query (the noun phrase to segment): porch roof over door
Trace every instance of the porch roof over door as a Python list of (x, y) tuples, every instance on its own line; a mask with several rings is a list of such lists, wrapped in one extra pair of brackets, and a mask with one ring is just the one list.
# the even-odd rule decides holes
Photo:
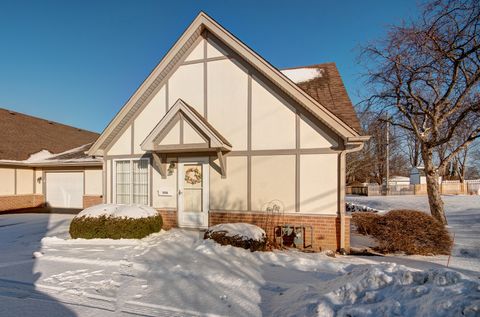
[(182, 100), (178, 99), (161, 120), (149, 134), (141, 144), (141, 149), (145, 151), (161, 153), (175, 153), (198, 152), (206, 152), (210, 151), (215, 152), (226, 152), (231, 151), (232, 147), (231, 143), (224, 137), (200, 114), (192, 107)]

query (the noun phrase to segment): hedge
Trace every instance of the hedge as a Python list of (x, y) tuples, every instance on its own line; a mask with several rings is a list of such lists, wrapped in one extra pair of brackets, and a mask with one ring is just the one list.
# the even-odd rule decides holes
[(84, 216), (80, 217), (75, 217), (71, 222), (69, 231), (72, 238), (78, 238), (91, 239), (95, 238), (126, 239), (140, 239), (150, 234), (161, 230), (163, 223), (161, 215), (142, 218), (124, 218), (107, 216), (95, 217), (88, 217)]
[(211, 231), (207, 230), (204, 235), (204, 239), (211, 239), (222, 245), (231, 245), (235, 247), (240, 247), (252, 251), (252, 252), (257, 251), (263, 251), (266, 249), (267, 241), (266, 237), (261, 240), (247, 239), (237, 236), (227, 236), (227, 232), (217, 231)]

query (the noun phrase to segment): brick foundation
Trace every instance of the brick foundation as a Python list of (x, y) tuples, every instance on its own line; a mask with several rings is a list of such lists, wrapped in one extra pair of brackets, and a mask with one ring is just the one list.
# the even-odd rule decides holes
[(163, 222), (163, 226), (162, 229), (167, 230), (172, 229), (170, 228), (178, 227), (177, 215), (177, 211), (175, 210), (157, 209), (157, 211), (161, 214)]
[[(266, 231), (269, 238), (273, 240), (274, 227), (282, 224), (312, 226), (313, 230), (313, 239), (312, 248), (308, 248), (313, 251), (332, 250), (337, 251), (340, 247), (340, 218), (336, 216), (321, 215), (287, 214), (283, 216), (271, 217), (267, 220), (267, 215), (264, 213), (241, 212), (209, 211), (209, 227), (221, 223), (230, 223), (241, 222), (250, 223), (261, 227)], [(174, 227), (178, 227), (177, 214), (177, 210), (171, 210), (157, 209), (162, 216), (164, 224), (163, 229), (167, 230)], [(350, 217), (346, 216), (345, 221), (346, 232), (345, 233), (345, 249), (349, 252), (350, 246)], [(306, 231), (306, 241), (309, 242), (310, 234), (309, 230)]]
[[(267, 220), (267, 215), (263, 213), (222, 212), (209, 211), (209, 224), (210, 226), (222, 223), (227, 223), (244, 222), (253, 224), (262, 227), (266, 232), (268, 237), (273, 240), (274, 230), (275, 226), (284, 224), (312, 226), (313, 230), (313, 235), (312, 250), (317, 252), (324, 250), (332, 250), (337, 251), (340, 247), (340, 218), (336, 216), (320, 215), (310, 215), (300, 214), (296, 215), (288, 214), (281, 216), (272, 217)], [(345, 249), (348, 251), (350, 247), (350, 218), (346, 217), (345, 225), (346, 229), (345, 240)], [(311, 233), (307, 231), (306, 236), (307, 244)]]
[(90, 195), (87, 195), (83, 196), (83, 208), (87, 208), (95, 205), (102, 204), (103, 202), (103, 196), (96, 196)]
[(42, 207), (45, 202), (44, 195), (29, 194), (27, 195), (18, 195), (0, 196), (0, 212), (3, 211), (14, 210), (28, 208)]

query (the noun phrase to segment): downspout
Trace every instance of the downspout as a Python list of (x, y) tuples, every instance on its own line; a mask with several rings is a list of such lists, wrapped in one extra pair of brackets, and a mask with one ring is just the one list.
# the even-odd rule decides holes
[[(356, 152), (361, 150), (364, 146), (364, 142), (369, 140), (371, 136), (362, 136), (357, 138), (348, 138), (346, 143), (345, 150), (341, 151), (339, 156), (340, 166), (340, 194), (339, 203), (340, 225), (340, 253), (345, 253), (346, 224), (345, 203), (345, 196), (346, 174), (346, 154)], [(352, 143), (347, 143), (350, 141)]]

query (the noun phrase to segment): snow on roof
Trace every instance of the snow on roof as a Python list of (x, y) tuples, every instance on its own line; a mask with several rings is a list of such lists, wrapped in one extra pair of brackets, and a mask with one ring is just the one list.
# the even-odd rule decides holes
[(47, 150), (43, 149), (40, 151), (32, 154), (23, 162), (35, 162), (42, 161), (49, 158), (53, 156), (54, 154)]
[(134, 218), (134, 219), (151, 217), (158, 215), (157, 211), (151, 207), (139, 205), (133, 205), (111, 204), (102, 204), (94, 206), (85, 209), (79, 213), (76, 217), (82, 217), (82, 216), (94, 218), (100, 217), (102, 216), (120, 218)]
[(43, 149), (40, 151), (32, 154), (25, 160), (18, 161), (12, 160), (0, 160), (0, 163), (16, 163), (28, 165), (32, 164), (39, 165), (45, 164), (48, 165), (54, 165), (82, 163), (92, 163), (101, 162), (100, 159), (87, 156), (85, 153), (91, 145), (90, 143), (56, 154), (54, 154), (47, 150)]
[(306, 82), (314, 79), (323, 76), (323, 69), (317, 68), (294, 68), (292, 69), (287, 69), (281, 70), (282, 73), (295, 83), (297, 83)]

